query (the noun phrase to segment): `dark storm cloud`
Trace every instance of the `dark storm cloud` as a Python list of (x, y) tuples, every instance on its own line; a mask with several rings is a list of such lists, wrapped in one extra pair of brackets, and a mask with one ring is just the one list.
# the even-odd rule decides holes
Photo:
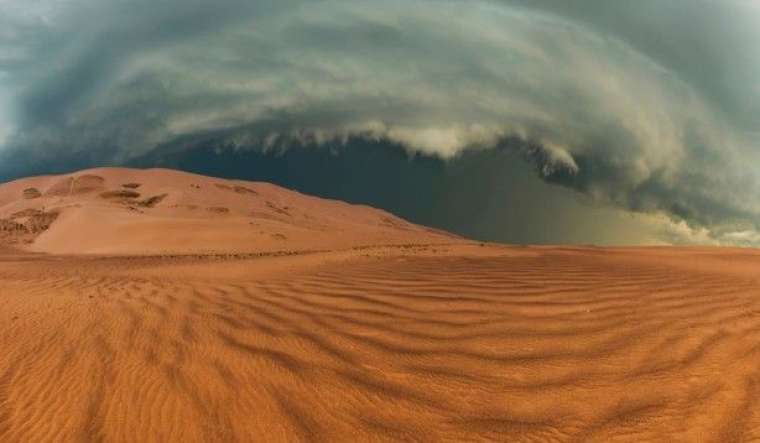
[(289, 149), (255, 150), (209, 149), (215, 134), (207, 134), (206, 138), (185, 140), (176, 145), (169, 145), (130, 161), (128, 165), (141, 167), (156, 166), (175, 168), (208, 175), (267, 181), (319, 196), (381, 207), (410, 220), (464, 235), (469, 238), (514, 243), (636, 244), (647, 243), (662, 243), (665, 237), (670, 244), (690, 241), (661, 218), (633, 215), (609, 208), (598, 207), (581, 194), (542, 182), (525, 160), (510, 150), (469, 150), (454, 159), (444, 160), (439, 158), (410, 154), (399, 145), (355, 139), (344, 145), (289, 145)]
[[(757, 162), (760, 151), (760, 9), (755, 1), (670, 1), (612, 2), (597, 0), (573, 2), (501, 0), (319, 1), (84, 0), (23, 2), (0, 0), (0, 143), (5, 175), (23, 173), (12, 159), (24, 157), (32, 162), (57, 157), (98, 162), (124, 162), (166, 146), (201, 140), (231, 148), (273, 149), (291, 145), (341, 146), (361, 139), (447, 160), (489, 149), (514, 152), (533, 161), (534, 177), (578, 191), (595, 203), (642, 213), (676, 233), (665, 237), (752, 243), (760, 215)], [(533, 181), (511, 183), (527, 193), (537, 186)]]
[(757, 94), (758, 76), (760, 71), (760, 2), (753, 0), (641, 0), (633, 2), (612, 2), (604, 0), (587, 0), (580, 2), (567, 2), (551, 0), (510, 0), (511, 4), (539, 9), (578, 21), (603, 33), (622, 40), (694, 86), (703, 96), (750, 130), (756, 131), (760, 121), (760, 105)]

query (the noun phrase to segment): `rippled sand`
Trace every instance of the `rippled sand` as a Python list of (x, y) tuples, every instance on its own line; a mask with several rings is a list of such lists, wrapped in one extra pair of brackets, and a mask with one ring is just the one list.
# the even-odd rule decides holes
[(507, 248), (462, 245), (441, 247), (379, 248), (278, 257), (154, 258), (80, 258), (7, 254), (0, 262), (0, 441), (363, 441), (368, 440), (449, 441), (747, 441), (760, 438), (760, 408), (756, 407), (760, 377), (760, 254), (751, 251), (698, 249)]

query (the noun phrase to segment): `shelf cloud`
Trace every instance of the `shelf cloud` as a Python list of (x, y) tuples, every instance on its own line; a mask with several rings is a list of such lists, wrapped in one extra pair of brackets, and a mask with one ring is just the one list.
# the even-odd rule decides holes
[(469, 151), (498, 150), (516, 153), (543, 183), (567, 188), (603, 208), (635, 214), (668, 229), (660, 231), (660, 241), (757, 245), (760, 237), (760, 5), (753, 1), (648, 0), (633, 2), (583, 1), (315, 0), (217, 0), (72, 0), (0, 1), (0, 173), (8, 177), (25, 173), (14, 159), (20, 156), (38, 161), (85, 157), (94, 162), (122, 163), (184, 140), (211, 140), (220, 147), (245, 150), (286, 149), (290, 146), (344, 146), (358, 139), (402, 147), (410, 153), (455, 162)]

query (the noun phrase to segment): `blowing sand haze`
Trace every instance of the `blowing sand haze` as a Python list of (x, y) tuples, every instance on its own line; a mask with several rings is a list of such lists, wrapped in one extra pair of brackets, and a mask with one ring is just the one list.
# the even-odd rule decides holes
[(760, 300), (757, 295), (760, 254), (749, 249), (513, 247), (475, 243), (405, 222), (379, 210), (305, 196), (269, 184), (222, 180), (166, 170), (96, 169), (68, 175), (25, 179), (0, 186), (4, 246), (0, 261), (0, 440), (9, 442), (100, 441), (748, 441), (760, 438), (757, 397), (760, 327)]

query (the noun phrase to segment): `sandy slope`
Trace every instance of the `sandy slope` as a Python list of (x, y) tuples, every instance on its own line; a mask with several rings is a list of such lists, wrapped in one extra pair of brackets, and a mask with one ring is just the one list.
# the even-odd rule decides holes
[(305, 196), (268, 184), (229, 181), (166, 170), (95, 169), (64, 176), (38, 177), (0, 185), (0, 442), (91, 441), (601, 441), (747, 441), (760, 439), (760, 410), (757, 406), (760, 356), (760, 253), (751, 250), (654, 248), (626, 249), (574, 248), (518, 248), (478, 245), (410, 223), (378, 210)]
[(369, 249), (249, 259), (141, 258), (62, 258), (54, 256), (3, 256), (0, 268), (0, 441), (474, 441), (749, 441), (760, 438), (759, 382), (760, 344), (759, 252), (738, 250), (682, 249), (510, 248), (462, 245)]
[(444, 242), (453, 241), (451, 235), (414, 225), (378, 209), (311, 197), (266, 183), (224, 180), (165, 169), (98, 168), (66, 175), (28, 178), (0, 185), (0, 243), (11, 244), (34, 251), (61, 254), (154, 254), (333, 249), (366, 245)]

